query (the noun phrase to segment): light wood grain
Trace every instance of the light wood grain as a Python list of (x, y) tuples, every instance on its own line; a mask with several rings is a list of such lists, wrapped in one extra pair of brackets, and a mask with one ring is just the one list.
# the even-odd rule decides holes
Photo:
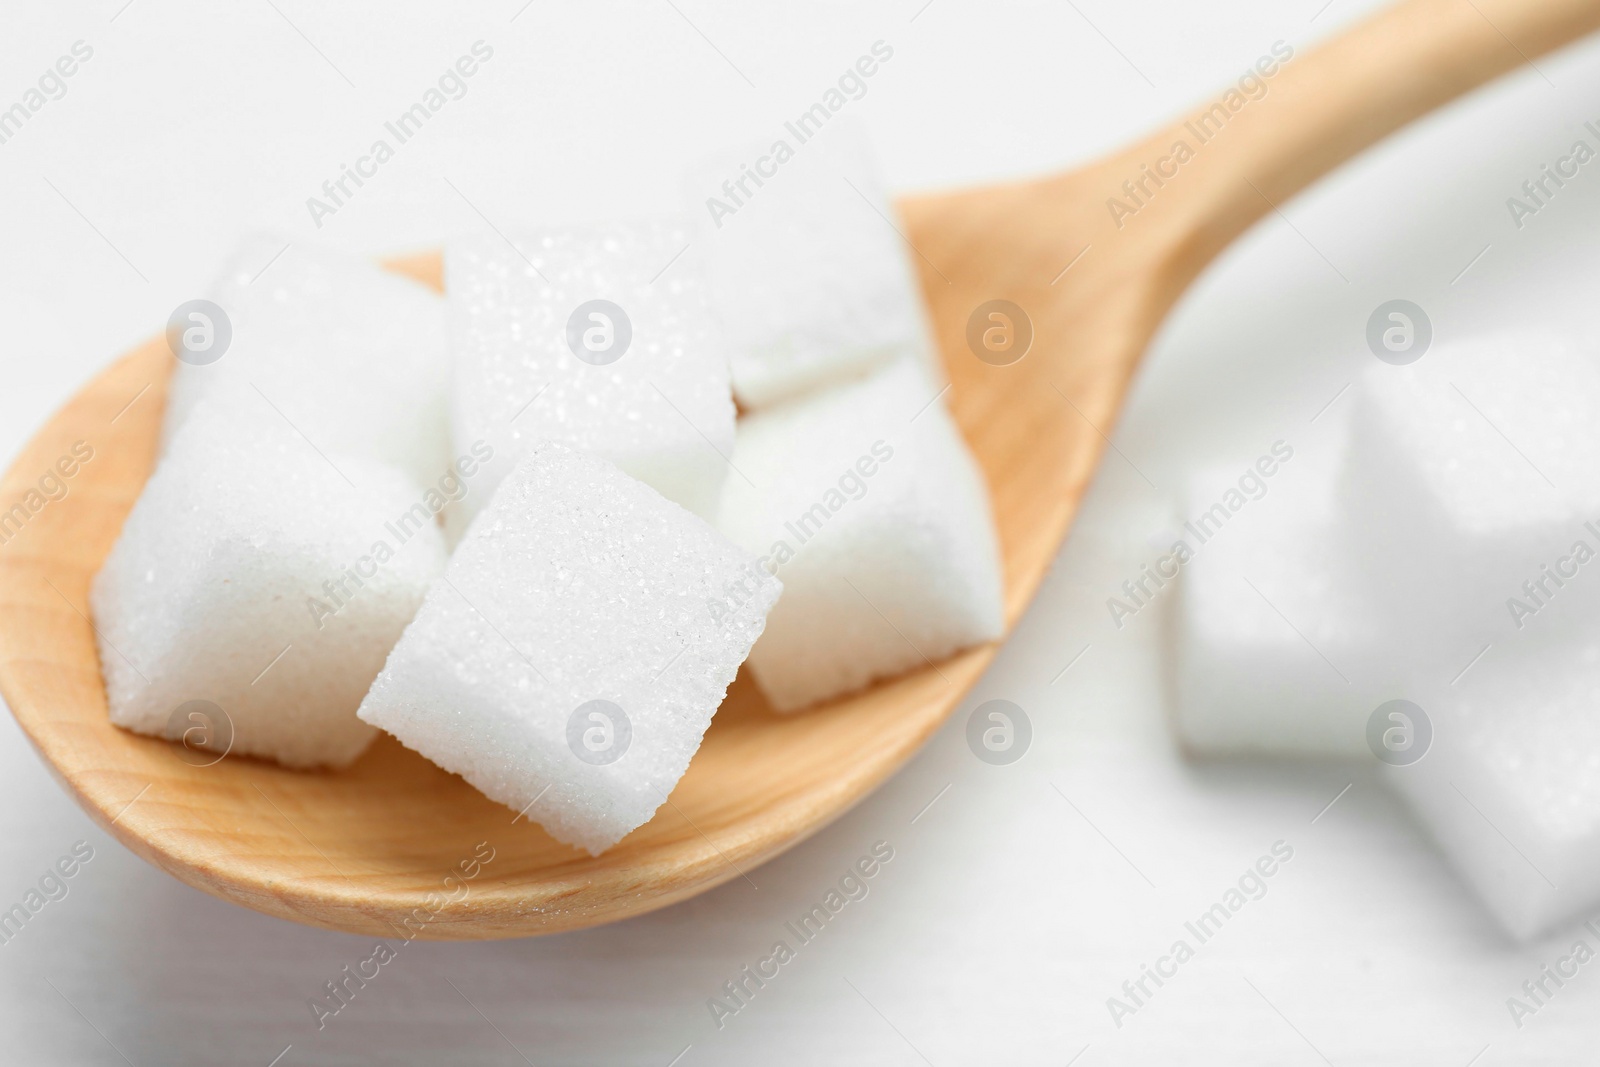
[[(86, 601), (88, 585), (150, 472), (172, 358), (159, 338), (115, 362), (42, 428), (0, 484), (1, 514), (80, 440), (96, 454), (69, 482), (69, 495), (46, 505), (0, 548), (0, 690), (48, 765), (88, 812), (132, 850), (191, 885), (278, 917), (358, 933), (452, 939), (524, 936), (599, 924), (664, 906), (744, 874), (833, 820), (898, 769), (948, 717), (994, 655), (985, 647), (799, 716), (772, 715), (745, 676), (736, 682), (687, 774), (657, 816), (599, 859), (566, 847), (386, 737), (342, 773), (302, 773), (239, 757), (201, 768), (179, 760), (176, 747), (110, 726)], [(1138, 358), (1174, 300), (1219, 249), (1310, 181), (1397, 127), (1504, 71), (1600, 25), (1600, 4), (1570, 0), (1412, 0), (1273, 73), (1266, 95), (1245, 105), (1119, 228), (1106, 202), (1185, 135), (1182, 121), (1117, 156), (1065, 176), (903, 202), (900, 208), (953, 387), (948, 398), (989, 479), (1005, 555), (1007, 622), (1019, 618), (1057, 550), (1098, 461)], [(1026, 359), (1000, 368), (975, 359), (964, 339), (972, 309), (995, 297), (1015, 301), (1031, 318), (1036, 338)], [(446, 880), (485, 841), (494, 853), (460, 900), (445, 903)], [(438, 257), (423, 256), (390, 265), (438, 285)]]

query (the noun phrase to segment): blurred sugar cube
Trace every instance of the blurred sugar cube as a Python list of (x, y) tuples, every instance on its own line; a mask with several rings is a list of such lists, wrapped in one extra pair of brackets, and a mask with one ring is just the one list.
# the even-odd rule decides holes
[[(1341, 431), (1315, 449), (1283, 444), (1259, 466), (1204, 469), (1192, 479), (1184, 512), (1190, 519), (1181, 532), (1189, 560), (1170, 564), (1179, 579), (1175, 625), (1175, 718), (1181, 740), (1191, 751), (1212, 755), (1359, 755), (1366, 751), (1365, 726), (1379, 677), (1384, 627), (1373, 603), (1364, 595), (1348, 552), (1348, 532), (1337, 506), (1337, 489), (1347, 438)], [(1238, 512), (1228, 511), (1227, 494), (1238, 501)]]
[(1436, 346), (1418, 364), (1370, 367), (1353, 390), (1347, 444), (1300, 468), (1248, 517), (1209, 543), (1184, 568), (1177, 628), (1177, 723), (1187, 745), (1198, 751), (1372, 754), (1459, 871), (1513, 936), (1529, 938), (1600, 900), (1600, 598), (1600, 578), (1585, 570), (1600, 548), (1600, 373), (1591, 356), (1547, 335), (1483, 337)]
[(1418, 699), (1429, 719), (1429, 748), (1418, 761), (1387, 769), (1388, 780), (1402, 794), (1459, 871), (1513, 937), (1532, 938), (1600, 901), (1600, 660), (1600, 626), (1591, 624), (1584, 636), (1551, 642), (1529, 641), (1492, 648), (1455, 685), (1440, 685)]
[(1355, 520), (1354, 544), (1371, 591), (1398, 629), (1452, 643), (1457, 669), (1486, 643), (1510, 637), (1529, 621), (1511, 600), (1535, 609), (1547, 637), (1600, 610), (1600, 580), (1566, 586), (1545, 578), (1545, 570), (1580, 538), (1600, 544), (1584, 524), (1600, 519), (1600, 374), (1592, 357), (1551, 336), (1496, 335), (1437, 345), (1419, 362), (1406, 367), (1372, 366), (1358, 382), (1353, 408), (1351, 447), (1342, 505)]

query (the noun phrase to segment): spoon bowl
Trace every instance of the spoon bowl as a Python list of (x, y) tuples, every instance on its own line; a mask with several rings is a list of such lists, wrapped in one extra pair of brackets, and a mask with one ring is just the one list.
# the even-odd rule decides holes
[[(349, 769), (308, 774), (237, 756), (199, 763), (190, 749), (116, 729), (109, 721), (86, 592), (153, 466), (172, 355), (159, 337), (111, 364), (38, 432), (0, 484), (0, 691), (52, 772), (99, 824), (148, 861), (208, 893), (297, 922), (370, 935), (460, 940), (526, 936), (591, 926), (660, 908), (739, 877), (828, 824), (893, 774), (946, 721), (995, 655), (984, 646), (799, 715), (772, 714), (745, 673), (735, 682), (687, 773), (655, 818), (598, 858), (571, 848), (384, 735)], [(1600, 4), (1575, 0), (1408, 0), (1312, 52), (1276, 63), (1265, 94), (1231, 111), (1204, 143), (1180, 120), (1129, 150), (1064, 176), (901, 202), (899, 226), (913, 253), (951, 386), (946, 398), (987, 476), (1004, 555), (1007, 627), (1019, 619), (1057, 551), (1102, 453), (1139, 358), (1168, 309), (1200, 270), (1231, 240), (1315, 178), (1399, 126), (1506, 70), (1600, 25)], [(37, 493), (39, 479), (80, 441), (94, 450), (58, 500)], [(390, 263), (391, 268), (438, 286), (440, 261), (435, 254)], [(1192, 148), (1182, 165), (1171, 162), (1176, 141)]]

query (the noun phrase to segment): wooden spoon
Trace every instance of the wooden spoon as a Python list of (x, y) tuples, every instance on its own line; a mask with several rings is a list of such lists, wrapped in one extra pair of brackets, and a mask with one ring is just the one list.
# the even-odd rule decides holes
[[(736, 682), (687, 775), (655, 818), (598, 859), (573, 851), (385, 736), (348, 771), (304, 774), (236, 756), (202, 768), (183, 761), (184, 749), (110, 726), (85, 593), (151, 469), (171, 357), (159, 338), (117, 361), (69, 403), (32, 441), (5, 479), (0, 530), (0, 690), (48, 765), (91, 815), (132, 850), (191, 885), (276, 916), (350, 932), (451, 939), (517, 937), (594, 925), (659, 908), (740, 876), (826, 825), (897, 770), (949, 716), (995, 654), (984, 647), (800, 716), (772, 715), (746, 677)], [(902, 213), (953, 387), (948, 398), (988, 476), (1005, 556), (1007, 620), (1019, 618), (1058, 549), (1112, 428), (1126, 386), (1150, 337), (1185, 286), (1232, 239), (1318, 176), (1398, 127), (1505, 71), (1600, 26), (1595, 0), (1409, 0), (1309, 53), (1262, 66), (1266, 95), (1230, 97), (1201, 124), (1200, 110), (1114, 157), (1059, 177), (905, 201)], [(991, 300), (1012, 302), (1010, 353), (969, 347), (969, 322)], [(59, 501), (28, 493), (79, 441), (94, 449)], [(437, 256), (390, 264), (438, 285)], [(1016, 354), (1031, 324), (1031, 346), (1019, 362), (995, 365)], [(977, 331), (1005, 324), (981, 313)]]

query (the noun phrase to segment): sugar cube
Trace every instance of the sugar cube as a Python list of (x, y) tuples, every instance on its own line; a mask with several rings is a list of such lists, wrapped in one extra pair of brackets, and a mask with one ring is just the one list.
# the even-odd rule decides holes
[[(318, 453), (276, 416), (205, 399), (187, 417), (129, 515), (118, 540), (92, 585), (90, 600), (112, 721), (131, 730), (300, 767), (348, 764), (363, 751), (376, 732), (355, 717), (360, 700), (445, 560), (441, 532), (408, 475), (365, 457)], [(195, 720), (184, 708), (199, 701), (214, 709)]]
[(202, 396), (217, 396), (276, 409), (307, 440), (322, 451), (369, 457), (400, 468), (422, 486), (436, 484), (450, 463), (446, 402), (449, 368), (444, 329), (444, 301), (425, 286), (357, 258), (264, 236), (246, 242), (231, 259), (208, 295), (226, 314), (232, 338), (213, 362), (178, 361), (172, 378), (163, 437), (169, 443)]
[(773, 707), (792, 711), (940, 659), (966, 647), (999, 638), (1003, 630), (1002, 567), (983, 477), (951, 417), (938, 400), (939, 389), (914, 360), (903, 359), (870, 377), (751, 414), (740, 421), (731, 475), (725, 483), (717, 524), (728, 537), (754, 554), (783, 580), (786, 591), (750, 657), (751, 671)]
[(703, 521), (596, 456), (549, 442), (532, 446), (470, 527), (362, 704), (359, 715), (498, 801), (536, 821), (557, 839), (598, 854), (651, 817), (683, 774), (782, 586)]
[(1198, 754), (1359, 755), (1366, 752), (1365, 725), (1373, 706), (1388, 695), (1382, 619), (1362, 592), (1348, 549), (1348, 532), (1337, 508), (1337, 486), (1345, 450), (1345, 433), (1336, 433), (1318, 449), (1281, 441), (1253, 465), (1203, 469), (1193, 477), (1173, 550), (1153, 563), (1166, 579), (1177, 578), (1175, 626), (1175, 722), (1185, 747)]
[(745, 409), (759, 409), (820, 387), (860, 377), (906, 354), (923, 360), (938, 372), (916, 281), (893, 207), (882, 188), (860, 131), (837, 121), (803, 141), (794, 136), (764, 149), (755, 148), (703, 166), (688, 183), (710, 277), (713, 306), (726, 329), (735, 394)]
[[(1427, 717), (1431, 741), (1420, 760), (1385, 769), (1389, 782), (1402, 794), (1461, 873), (1513, 937), (1528, 939), (1600, 902), (1600, 704), (1600, 630), (1591, 624), (1584, 634), (1556, 642), (1524, 638), (1494, 646), (1454, 684), (1436, 684), (1415, 699)], [(1419, 723), (1396, 723), (1417, 731)]]
[(1375, 364), (1360, 380), (1354, 401), (1351, 457), (1344, 485), (1343, 508), (1357, 519), (1354, 541), (1363, 574), (1396, 632), (1454, 648), (1442, 670), (1457, 671), (1481, 648), (1533, 625), (1552, 636), (1600, 609), (1600, 581), (1570, 583), (1547, 577), (1549, 568), (1579, 540), (1600, 544), (1587, 525), (1600, 519), (1600, 373), (1592, 359), (1553, 337), (1501, 335), (1438, 345), (1418, 362), (1401, 368)]
[[(510, 236), (516, 247), (496, 236), (454, 243), (446, 251), (446, 275), (453, 356), (452, 431), (459, 452), (478, 439), (490, 443), (497, 457), (484, 471), (484, 489), (497, 484), (532, 445), (549, 439), (602, 456), (687, 509), (706, 516), (712, 512), (732, 447), (734, 418), (725, 349), (705, 303), (704, 282), (688, 262), (674, 262), (690, 241), (676, 225), (653, 223), (539, 230)], [(482, 509), (489, 495), (475, 486), (449, 520), (456, 530)]]

